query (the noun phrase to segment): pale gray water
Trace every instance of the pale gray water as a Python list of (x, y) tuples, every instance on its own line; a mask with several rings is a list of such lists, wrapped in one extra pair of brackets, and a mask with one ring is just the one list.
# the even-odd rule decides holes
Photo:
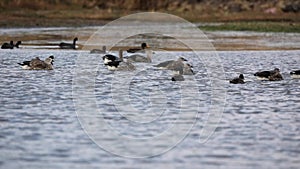
[[(114, 155), (98, 147), (84, 132), (77, 118), (73, 101), (72, 84), (76, 59), (82, 54), (89, 56), (88, 51), (29, 50), (25, 49), (21, 50), (1, 50), (0, 57), (0, 168), (6, 169), (31, 168), (56, 168), (120, 168), (124, 169), (133, 168), (250, 168), (298, 168), (300, 164), (300, 80), (294, 80), (289, 77), (289, 71), (300, 68), (300, 51), (269, 51), (253, 52), (249, 51), (233, 52), (218, 52), (222, 60), (226, 78), (225, 88), (228, 90), (222, 119), (213, 136), (204, 144), (199, 143), (200, 132), (206, 119), (210, 101), (210, 82), (203, 64), (190, 53), (178, 52), (168, 53), (171, 58), (180, 55), (188, 58), (198, 72), (196, 77), (199, 91), (199, 104), (201, 108), (198, 114), (197, 122), (187, 137), (173, 149), (161, 155), (149, 158), (137, 159), (126, 158)], [(133, 125), (126, 126), (126, 120), (117, 114), (112, 104), (110, 85), (112, 77), (117, 75), (106, 71), (102, 65), (101, 57), (99, 55), (99, 71), (95, 83), (95, 93), (98, 105), (104, 112), (104, 118), (108, 120), (112, 126), (122, 134), (133, 137), (151, 137), (163, 131), (166, 124), (173, 119), (177, 112), (176, 107), (180, 98), (177, 94), (180, 84), (169, 81), (170, 75), (165, 72), (155, 71), (146, 65), (154, 73), (144, 76), (143, 72), (132, 81), (133, 88), (131, 98), (133, 105), (142, 112), (148, 108), (148, 94), (143, 89), (153, 86), (161, 86), (160, 91), (167, 92), (168, 106), (167, 116), (153, 125), (142, 128), (137, 128)], [(38, 56), (45, 58), (52, 54), (55, 56), (55, 71), (30, 71), (22, 70), (16, 63)], [(253, 75), (256, 71), (273, 69), (275, 67), (280, 68), (285, 80), (277, 82), (265, 82), (257, 81)], [(244, 73), (247, 83), (243, 85), (234, 85), (227, 83), (228, 79), (238, 76), (239, 73)], [(158, 62), (164, 54), (157, 52), (153, 61)], [(147, 145), (140, 151), (147, 151)], [(186, 118), (181, 123), (190, 122)], [(144, 78), (152, 79), (147, 82)], [(140, 64), (138, 68), (145, 66)]]

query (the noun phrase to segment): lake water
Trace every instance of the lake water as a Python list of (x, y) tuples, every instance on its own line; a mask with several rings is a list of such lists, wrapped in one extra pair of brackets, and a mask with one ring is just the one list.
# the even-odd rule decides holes
[[(153, 57), (154, 64), (170, 58), (174, 59), (181, 55), (187, 58), (197, 72), (196, 76), (185, 76), (186, 82), (170, 82), (171, 72), (153, 69), (152, 64), (137, 64), (137, 73), (111, 72), (104, 68), (100, 55), (92, 55), (87, 51), (65, 51), (41, 49), (21, 49), (17, 50), (0, 50), (0, 168), (6, 169), (33, 168), (43, 169), (72, 168), (116, 168), (120, 169), (163, 168), (291, 168), (300, 168), (300, 80), (290, 78), (289, 74), (291, 70), (300, 69), (300, 51), (255, 51), (217, 52), (221, 59), (225, 77), (223, 80), (226, 97), (224, 101), (222, 118), (212, 136), (204, 143), (199, 143), (201, 132), (207, 121), (209, 110), (215, 107), (211, 105), (212, 95), (212, 82), (203, 62), (190, 52), (156, 52)], [(97, 138), (93, 138), (93, 134), (87, 135), (82, 125), (85, 119), (92, 123), (94, 118), (77, 118), (80, 106), (89, 107), (89, 102), (83, 106), (73, 100), (77, 97), (81, 97), (78, 83), (74, 83), (74, 76), (78, 67), (77, 60), (80, 56), (92, 57), (96, 59), (98, 67), (94, 77), (93, 95), (84, 95), (83, 100), (94, 97), (98, 109), (102, 114), (98, 118), (104, 119), (110, 127), (109, 131), (118, 131), (120, 135), (125, 136), (129, 141), (116, 141), (112, 135), (102, 135), (97, 146)], [(191, 130), (174, 146), (167, 147), (174, 142), (169, 138), (155, 140), (153, 149), (152, 143), (131, 142), (130, 138), (155, 138), (176, 123), (191, 126)], [(50, 55), (55, 55), (55, 71), (34, 71), (22, 70), (17, 63), (39, 56), (44, 59)], [(273, 69), (279, 67), (285, 80), (276, 82), (262, 81), (257, 81), (253, 75), (256, 71)], [(117, 80), (128, 75), (132, 75), (128, 100), (117, 96), (124, 91), (113, 86), (119, 82)], [(180, 106), (185, 107), (182, 103), (182, 98), (188, 99), (188, 109), (196, 112), (195, 116), (186, 116), (179, 118), (181, 114), (190, 112), (179, 111)], [(144, 158), (135, 158), (123, 157), (142, 152), (147, 153), (153, 150), (159, 150), (156, 156)], [(228, 80), (239, 75), (243, 73), (247, 82), (242, 85), (229, 84)], [(181, 85), (185, 84), (192, 85), (194, 81), (196, 85), (190, 90), (184, 90)], [(97, 128), (93, 125), (94, 132), (107, 133), (103, 128)], [(131, 105), (138, 113), (131, 114), (126, 104)], [(126, 154), (126, 146), (130, 147), (133, 152)], [(141, 120), (139, 124), (133, 123), (135, 117)], [(85, 116), (79, 113), (78, 117)], [(89, 126), (85, 126), (86, 132)]]

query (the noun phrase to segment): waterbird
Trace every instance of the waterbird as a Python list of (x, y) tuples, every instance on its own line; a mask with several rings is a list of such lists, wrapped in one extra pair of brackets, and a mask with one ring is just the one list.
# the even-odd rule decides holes
[(146, 50), (146, 57), (139, 53), (134, 54), (127, 57), (127, 61), (136, 62), (140, 62), (151, 63), (152, 61), (152, 51), (147, 49)]
[(102, 57), (102, 58), (105, 65), (106, 65), (110, 62), (116, 61), (120, 60), (119, 57), (116, 56), (111, 54), (107, 54)]
[(184, 63), (183, 74), (184, 75), (194, 75), (195, 74), (193, 70), (193, 66), (188, 63)]
[(42, 60), (38, 57), (35, 58), (29, 61), (24, 61), (23, 63), (19, 63), (17, 64), (21, 65), (22, 69), (31, 70), (53, 70), (54, 55), (53, 57), (52, 55), (50, 56), (49, 57), (45, 59), (45, 61)]
[(10, 41), (10, 43), (3, 43), (1, 47), (1, 49), (13, 49), (14, 46), (13, 41)]
[(296, 79), (296, 78), (300, 78), (300, 70), (294, 70), (296, 71), (292, 71), (290, 72), (291, 78)]
[(140, 48), (131, 48), (126, 51), (129, 53), (135, 53), (140, 52), (144, 52), (145, 48), (148, 48), (150, 46), (146, 45), (148, 44), (144, 42), (142, 43)]
[(244, 80), (244, 75), (242, 74), (240, 74), (239, 77), (233, 79), (229, 81), (230, 83), (235, 84), (244, 84), (245, 83)]
[(70, 43), (61, 42), (59, 45), (60, 48), (63, 49), (76, 49), (76, 41), (78, 41), (78, 39), (79, 38), (75, 37), (72, 44)]
[(168, 67), (171, 67), (169, 66), (176, 62), (180, 62), (187, 61), (185, 58), (181, 57), (180, 57), (176, 60), (171, 60), (162, 62), (156, 65), (153, 66), (156, 67), (160, 69), (168, 69)]
[(110, 70), (126, 71), (132, 71), (136, 69), (134, 65), (129, 61), (125, 62), (123, 59), (123, 50), (119, 50), (119, 58), (121, 59), (117, 60), (111, 61), (106, 64), (109, 71)]
[(93, 49), (89, 52), (93, 54), (95, 53), (96, 54), (105, 54), (106, 52), (106, 46), (103, 46), (102, 49)]
[(173, 81), (184, 81), (184, 79), (183, 75), (179, 75), (181, 74), (177, 75), (173, 75), (171, 79)]
[(17, 41), (17, 42), (14, 46), (14, 47), (19, 48), (19, 46), (21, 43), (21, 41)]
[(282, 75), (281, 77), (280, 70), (277, 68), (273, 69), (275, 70), (269, 71), (265, 71), (257, 72), (253, 75), (256, 76), (258, 80), (267, 80), (274, 81), (283, 80)]

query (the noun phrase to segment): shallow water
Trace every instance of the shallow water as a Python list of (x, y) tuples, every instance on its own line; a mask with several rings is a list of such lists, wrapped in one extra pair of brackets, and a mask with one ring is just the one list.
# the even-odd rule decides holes
[[(282, 33), (241, 31), (206, 31), (205, 34), (214, 45), (217, 50), (274, 50), (295, 49), (299, 50), (300, 37), (300, 33)], [(100, 26), (94, 27), (90, 26), (88, 27), (68, 27), (36, 28), (20, 28), (0, 29), (0, 42), (4, 43), (13, 40), (15, 41), (22, 40), (21, 48), (32, 49), (32, 48), (53, 49), (57, 49), (59, 43), (63, 41), (72, 42), (74, 37), (79, 37), (78, 47), (86, 46), (85, 42), (97, 31), (98, 31), (104, 28)], [(156, 36), (153, 40), (148, 37), (140, 36), (134, 36), (131, 40), (119, 45), (124, 46), (135, 46), (143, 42), (146, 37), (148, 42), (154, 41), (150, 44), (160, 47), (164, 46), (173, 50), (177, 50), (183, 47), (176, 41), (169, 40), (171, 41), (158, 41)], [(95, 43), (99, 46), (107, 45), (107, 40), (110, 41), (119, 36), (111, 36), (111, 34), (107, 34), (104, 39), (98, 39)], [(123, 27), (127, 28), (128, 23), (123, 23)], [(118, 27), (112, 27), (112, 29), (121, 29)], [(162, 23), (156, 23), (156, 25), (160, 25)], [(126, 30), (130, 31), (131, 27)], [(166, 42), (172, 43), (167, 45)], [(137, 30), (133, 30), (134, 33)]]
[[(111, 73), (102, 66), (101, 56), (92, 55), (87, 51), (67, 51), (22, 49), (18, 50), (1, 50), (0, 55), (0, 141), (0, 168), (48, 168), (176, 168), (298, 168), (300, 164), (300, 90), (299, 86), (300, 81), (289, 78), (289, 71), (300, 68), (300, 51), (264, 51), (218, 52), (222, 62), (225, 75), (224, 84), (227, 94), (221, 121), (213, 135), (207, 142), (200, 144), (199, 138), (208, 116), (207, 111), (214, 106), (210, 105), (212, 97), (211, 82), (207, 70), (201, 59), (195, 58), (194, 54), (189, 52), (156, 52), (153, 59), (155, 63), (182, 55), (192, 63), (197, 74), (195, 78), (186, 76), (186, 82), (197, 82), (197, 86), (185, 95), (181, 92), (183, 82), (170, 82), (171, 72), (156, 70), (150, 64), (137, 64), (138, 70), (145, 69), (146, 71), (137, 72), (130, 82), (130, 104), (139, 114), (132, 113), (124, 107), (116, 106), (115, 103), (122, 104), (129, 103), (118, 96), (118, 88), (113, 88), (120, 78), (124, 77), (129, 74), (121, 72)], [(83, 129), (77, 117), (74, 91), (78, 86), (74, 85), (73, 77), (76, 73), (76, 59), (83, 55), (87, 57), (96, 58), (99, 62), (94, 81), (94, 95), (98, 108), (102, 113), (102, 117), (111, 126), (111, 130), (118, 131), (121, 135), (131, 138), (152, 138), (162, 133), (176, 122), (188, 125), (197, 120), (188, 135), (172, 149), (153, 157), (134, 159), (115, 155), (107, 151), (107, 147), (101, 148), (90, 139)], [(16, 63), (38, 56), (45, 58), (50, 55), (55, 55), (55, 71), (24, 71)], [(279, 67), (285, 80), (276, 82), (258, 81), (254, 78), (253, 73), (260, 70), (267, 70)], [(189, 100), (189, 108), (193, 111), (197, 110), (196, 117), (178, 118), (180, 114), (189, 112), (177, 112), (182, 98)], [(227, 83), (228, 79), (238, 76), (240, 72), (244, 73), (247, 83), (243, 85), (235, 85)], [(132, 152), (151, 152), (150, 145), (135, 145), (130, 142), (124, 142), (120, 144), (136, 147)], [(114, 143), (118, 150), (123, 151), (127, 150), (109, 135), (103, 135), (103, 141)], [(169, 147), (165, 140), (157, 140), (154, 147), (164, 149)], [(135, 118), (143, 118), (141, 123), (132, 123)], [(187, 98), (196, 92), (198, 98)], [(102, 128), (98, 128), (100, 132), (104, 132)], [(199, 109), (194, 108), (199, 105)]]

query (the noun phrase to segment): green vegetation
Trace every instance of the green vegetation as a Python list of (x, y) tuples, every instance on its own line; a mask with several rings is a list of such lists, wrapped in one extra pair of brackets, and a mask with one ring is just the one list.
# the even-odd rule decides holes
[(247, 31), (266, 32), (279, 32), (296, 33), (300, 33), (300, 23), (279, 22), (228, 22), (226, 23), (218, 24), (212, 25), (214, 24), (200, 26), (199, 28), (202, 30), (207, 31)]

